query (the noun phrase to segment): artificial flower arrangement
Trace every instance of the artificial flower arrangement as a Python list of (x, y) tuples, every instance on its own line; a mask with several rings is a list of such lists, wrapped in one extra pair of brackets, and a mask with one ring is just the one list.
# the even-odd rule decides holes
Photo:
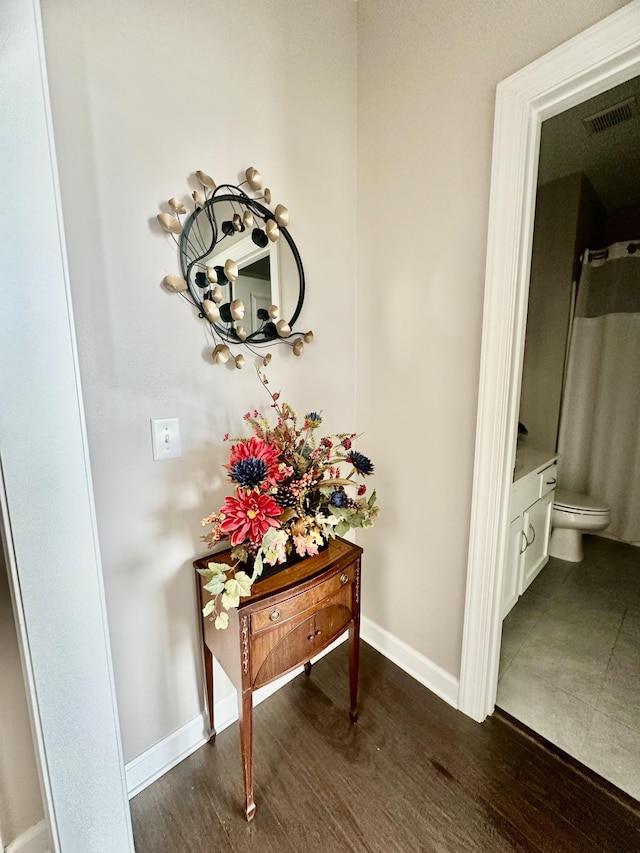
[[(262, 573), (264, 566), (276, 566), (292, 559), (316, 555), (330, 538), (343, 535), (352, 528), (370, 527), (379, 513), (375, 490), (367, 497), (367, 485), (354, 478), (373, 474), (374, 466), (370, 459), (352, 448), (356, 433), (342, 433), (319, 438), (316, 433), (322, 422), (320, 414), (312, 411), (300, 424), (295, 410), (268, 389), (268, 380), (264, 372), (259, 378), (270, 396), (276, 419), (275, 427), (257, 410), (243, 417), (254, 433), (251, 438), (223, 439), (232, 442), (227, 468), (229, 480), (235, 484), (235, 495), (226, 498), (220, 510), (203, 519), (202, 525), (212, 525), (211, 533), (201, 538), (211, 547), (226, 539), (231, 543), (234, 565), (210, 562), (207, 569), (198, 570), (207, 582), (204, 587), (212, 596), (203, 609), (203, 614), (215, 620), (215, 627), (222, 630), (228, 626), (228, 610), (237, 607), (241, 598), (250, 595), (252, 585)], [(351, 470), (343, 476), (345, 465)]]

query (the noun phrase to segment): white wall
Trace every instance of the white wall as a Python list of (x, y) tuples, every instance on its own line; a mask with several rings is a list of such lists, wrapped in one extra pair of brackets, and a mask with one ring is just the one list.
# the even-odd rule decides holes
[(366, 450), (377, 463), (377, 481), (383, 512), (380, 523), (366, 535), (365, 614), (453, 675), (459, 674), (473, 464), (495, 86), (499, 81), (625, 4), (616, 0), (570, 0), (561, 4), (540, 0), (503, 0), (446, 2), (358, 0), (358, 288), (357, 427), (366, 430)]
[[(201, 709), (199, 647), (191, 561), (202, 553), (200, 518), (218, 507), (229, 488), (223, 479), (221, 435), (240, 432), (243, 412), (268, 401), (250, 366), (241, 373), (210, 364), (206, 339), (191, 311), (177, 298), (160, 290), (162, 276), (177, 272), (175, 251), (154, 220), (166, 199), (191, 193), (187, 178), (198, 168), (232, 183), (249, 164), (260, 168), (274, 194), (291, 212), (290, 230), (300, 249), (308, 281), (308, 296), (301, 320), (316, 333), (316, 342), (299, 361), (288, 351), (275, 356), (269, 374), (273, 385), (300, 410), (323, 409), (329, 428), (355, 429), (355, 305), (356, 7), (350, 0), (301, 3), (296, 0), (192, 0), (188, 3), (156, 3), (143, 0), (97, 4), (81, 0), (43, 0), (45, 38), (104, 576), (125, 760), (130, 760), (198, 714)], [(176, 461), (152, 462), (148, 418), (177, 415), (181, 421), (183, 457)]]

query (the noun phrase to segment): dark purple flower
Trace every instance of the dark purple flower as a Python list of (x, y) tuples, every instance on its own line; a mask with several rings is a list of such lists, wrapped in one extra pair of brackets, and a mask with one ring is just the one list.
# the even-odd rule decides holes
[(231, 467), (230, 472), (231, 479), (238, 483), (241, 487), (251, 489), (263, 483), (267, 475), (267, 466), (263, 459), (252, 457), (238, 461)]
[(374, 471), (374, 465), (368, 457), (357, 451), (352, 451), (347, 454), (347, 459), (353, 466), (358, 473), (364, 475), (371, 475)]
[(348, 498), (346, 494), (343, 489), (337, 489), (330, 495), (330, 505), (337, 507), (343, 507), (347, 506), (348, 502)]

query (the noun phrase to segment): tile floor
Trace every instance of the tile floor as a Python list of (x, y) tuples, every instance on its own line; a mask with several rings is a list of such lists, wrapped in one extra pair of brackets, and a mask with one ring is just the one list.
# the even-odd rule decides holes
[(504, 620), (497, 705), (640, 801), (640, 548), (594, 536), (585, 536), (585, 560), (577, 565), (552, 558)]

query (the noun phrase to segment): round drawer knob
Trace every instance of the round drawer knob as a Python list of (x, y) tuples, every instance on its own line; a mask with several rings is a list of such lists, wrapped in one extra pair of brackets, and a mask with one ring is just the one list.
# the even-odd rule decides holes
[(279, 609), (275, 608), (270, 614), (270, 620), (274, 622), (278, 620), (280, 617), (280, 613)]
[(348, 582), (349, 578), (347, 573), (343, 573), (340, 577), (340, 580), (342, 584), (346, 584)]

